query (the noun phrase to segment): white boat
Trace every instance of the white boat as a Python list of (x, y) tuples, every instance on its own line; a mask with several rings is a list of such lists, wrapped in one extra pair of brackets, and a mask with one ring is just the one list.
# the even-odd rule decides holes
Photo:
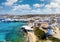
[(25, 25), (26, 26), (22, 26), (23, 29), (32, 31), (34, 29), (29, 26)]

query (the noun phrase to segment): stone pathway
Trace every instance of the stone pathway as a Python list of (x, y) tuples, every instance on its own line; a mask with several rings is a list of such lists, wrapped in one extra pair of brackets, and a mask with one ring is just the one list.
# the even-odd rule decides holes
[(33, 32), (28, 32), (28, 34), (29, 42), (36, 42), (36, 37)]
[(57, 33), (52, 36), (59, 39), (60, 39), (60, 31), (57, 32)]

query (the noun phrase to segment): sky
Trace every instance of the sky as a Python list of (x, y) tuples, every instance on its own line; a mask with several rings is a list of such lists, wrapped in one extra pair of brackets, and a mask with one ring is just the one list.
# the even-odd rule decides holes
[(0, 14), (12, 14), (13, 16), (13, 14), (17, 15), (21, 15), (34, 14), (59, 14), (60, 12), (60, 0), (0, 0)]

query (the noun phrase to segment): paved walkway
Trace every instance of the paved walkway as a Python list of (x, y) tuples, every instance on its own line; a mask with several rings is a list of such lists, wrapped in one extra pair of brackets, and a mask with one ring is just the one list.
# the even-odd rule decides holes
[(57, 32), (57, 33), (52, 36), (59, 39), (60, 39), (60, 31)]
[(28, 34), (29, 42), (36, 42), (36, 37), (33, 32), (28, 32)]

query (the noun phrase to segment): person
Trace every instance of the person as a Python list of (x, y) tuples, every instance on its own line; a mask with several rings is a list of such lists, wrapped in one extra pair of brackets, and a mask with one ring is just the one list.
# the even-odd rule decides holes
[(53, 34), (53, 30), (51, 26), (49, 26), (47, 30), (47, 33), (45, 33), (45, 38), (48, 39), (48, 37), (52, 36)]
[(51, 25), (48, 25), (52, 27), (55, 34), (58, 33), (59, 29), (59, 27), (58, 23), (54, 22), (56, 23), (49, 24)]

